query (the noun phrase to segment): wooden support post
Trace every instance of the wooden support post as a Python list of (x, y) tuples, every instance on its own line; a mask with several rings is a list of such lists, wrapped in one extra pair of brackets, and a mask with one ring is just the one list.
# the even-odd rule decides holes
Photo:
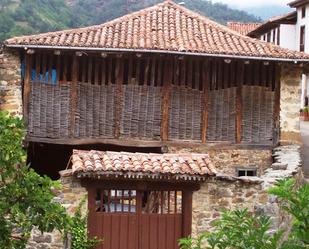
[(35, 54), (36, 58), (35, 62), (36, 64), (36, 71), (35, 80), (38, 81), (39, 81), (40, 72), (41, 66), (41, 55), (40, 53), (37, 53)]
[(120, 137), (121, 127), (120, 129), (121, 121), (122, 108), (123, 102), (122, 104), (123, 98), (123, 76), (124, 76), (123, 72), (124, 68), (123, 59), (121, 58), (117, 58), (116, 63), (116, 97), (115, 116), (115, 137), (118, 138)]
[(280, 97), (281, 79), (281, 65), (275, 65), (275, 99), (274, 118), (274, 128), (275, 130), (273, 140), (274, 145), (278, 145), (280, 141)]
[(172, 64), (171, 60), (165, 60), (165, 64), (163, 73), (164, 73), (163, 89), (162, 108), (162, 113), (161, 132), (161, 137), (162, 141), (167, 141), (168, 139), (169, 118), (169, 111), (171, 92), (171, 84), (173, 72), (172, 68)]
[(30, 91), (31, 85), (30, 87), (31, 75), (32, 57), (30, 54), (25, 53), (25, 68), (26, 66), (24, 82), (23, 97), (23, 115), (26, 125), (28, 124), (29, 106), (30, 95)]
[(202, 143), (206, 143), (207, 139), (208, 118), (208, 106), (209, 98), (210, 74), (209, 61), (205, 61), (203, 64), (202, 76), (203, 88), (204, 93), (203, 104), (202, 123), (202, 133), (201, 131), (202, 137)]
[(236, 99), (236, 143), (241, 143), (242, 137), (242, 87), (244, 80), (244, 64), (241, 60), (238, 64), (239, 73), (237, 82)]
[(72, 137), (74, 136), (75, 126), (75, 117), (77, 106), (77, 90), (78, 72), (78, 57), (74, 54), (73, 54), (72, 73), (71, 92), (71, 103), (70, 130), (70, 136)]
[(183, 237), (187, 237), (191, 235), (192, 225), (192, 191), (186, 190), (185, 189), (182, 193), (182, 222), (183, 228), (182, 235)]

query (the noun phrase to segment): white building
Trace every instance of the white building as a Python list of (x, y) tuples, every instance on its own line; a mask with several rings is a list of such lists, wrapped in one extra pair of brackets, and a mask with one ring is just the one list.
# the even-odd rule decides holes
[[(291, 49), (304, 52), (309, 54), (309, 0), (296, 0), (288, 4), (291, 8), (295, 8), (296, 10), (285, 15), (278, 17), (274, 17), (262, 24), (258, 27), (247, 34), (248, 36), (253, 37), (259, 39), (263, 41), (270, 42), (285, 48)], [(304, 72), (302, 83), (302, 92), (301, 107), (308, 103), (309, 89), (309, 72)]]

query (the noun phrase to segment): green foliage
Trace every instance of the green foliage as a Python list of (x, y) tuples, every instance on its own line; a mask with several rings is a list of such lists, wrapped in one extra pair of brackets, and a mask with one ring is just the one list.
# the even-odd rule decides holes
[(104, 241), (100, 240), (99, 240), (95, 238), (91, 239), (88, 238), (87, 225), (87, 214), (82, 214), (82, 213), (81, 209), (85, 203), (85, 199), (83, 199), (73, 217), (70, 218), (70, 224), (66, 232), (66, 238), (71, 237), (71, 247), (74, 249), (92, 249), (96, 247), (98, 245)]
[(294, 179), (286, 179), (282, 180), (279, 180), (275, 187), (271, 188), (268, 192), (273, 195), (277, 196), (281, 202), (281, 208), (294, 217), (292, 230), (290, 234), (289, 240), (284, 243), (283, 246), (284, 249), (293, 248), (309, 248), (309, 184), (306, 184), (298, 188)]
[[(253, 249), (257, 248), (270, 249), (277, 249), (282, 232), (278, 232), (271, 235), (267, 234), (270, 227), (270, 219), (267, 217), (249, 213), (247, 209), (243, 209), (243, 210), (227, 211), (222, 212), (220, 219), (216, 220), (213, 224), (214, 231), (209, 233), (205, 233), (201, 235), (196, 239), (189, 238), (180, 240), (180, 249), (223, 249), (227, 248), (240, 249)], [(207, 241), (207, 246), (203, 244)]]
[(23, 122), (19, 118), (15, 118), (4, 112), (0, 112), (0, 143), (1, 147), (0, 152), (0, 248), (15, 249), (24, 248), (30, 236), (32, 228), (36, 227), (42, 232), (50, 232), (55, 229), (61, 231), (66, 225), (68, 220), (65, 209), (59, 204), (52, 202), (55, 196), (54, 191), (59, 187), (59, 183), (53, 181), (47, 177), (41, 177), (31, 169), (25, 165), (26, 159), (26, 155), (22, 145), (22, 140), (24, 136)]
[[(80, 0), (70, 1), (74, 4), (68, 5), (66, 0), (0, 0), (0, 41), (14, 36), (31, 34), (73, 28), (101, 23), (137, 10), (162, 2), (162, 0), (145, 0), (133, 1), (127, 6), (127, 0)], [(186, 1), (186, 7), (205, 15), (223, 24), (229, 21), (256, 22), (261, 20), (242, 11), (232, 9), (223, 4), (217, 3), (213, 4), (211, 1), (197, 0)]]

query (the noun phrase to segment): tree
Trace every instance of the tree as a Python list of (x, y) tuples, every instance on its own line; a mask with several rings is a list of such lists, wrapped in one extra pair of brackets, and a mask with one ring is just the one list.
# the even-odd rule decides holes
[(0, 248), (13, 248), (20, 249), (25, 248), (26, 244), (30, 237), (32, 229), (36, 227), (42, 232), (50, 232), (56, 229), (62, 232), (68, 223), (69, 219), (64, 208), (59, 204), (54, 202), (55, 190), (60, 187), (60, 184), (45, 176), (41, 177), (26, 165), (26, 154), (22, 146), (22, 142), (24, 135), (24, 129), (22, 120), (11, 116), (5, 112), (0, 112)]

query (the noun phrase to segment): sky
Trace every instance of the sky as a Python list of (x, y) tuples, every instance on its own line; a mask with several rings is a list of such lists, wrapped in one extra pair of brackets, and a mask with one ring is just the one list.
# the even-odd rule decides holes
[(255, 7), (263, 5), (276, 5), (287, 6), (285, 5), (293, 0), (212, 0), (212, 2), (220, 2), (233, 6), (240, 8)]

